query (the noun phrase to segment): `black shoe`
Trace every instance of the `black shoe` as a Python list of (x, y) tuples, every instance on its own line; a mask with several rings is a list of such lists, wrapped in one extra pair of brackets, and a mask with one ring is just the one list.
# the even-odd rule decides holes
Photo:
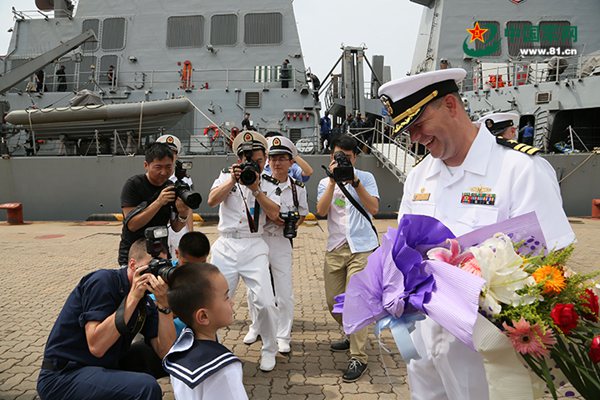
[(355, 358), (351, 358), (349, 362), (348, 369), (344, 372), (343, 377), (343, 381), (348, 383), (357, 381), (364, 373), (367, 369), (367, 365), (365, 362), (364, 364)]
[(330, 350), (336, 352), (343, 352), (349, 350), (350, 346), (350, 343), (348, 339), (344, 339), (344, 340), (332, 343), (330, 346)]

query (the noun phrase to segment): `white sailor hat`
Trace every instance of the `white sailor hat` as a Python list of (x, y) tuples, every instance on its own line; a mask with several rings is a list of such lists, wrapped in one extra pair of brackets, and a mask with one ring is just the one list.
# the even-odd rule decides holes
[(489, 118), (495, 123), (500, 123), (510, 121), (512, 122), (512, 126), (518, 127), (519, 125), (520, 115), (516, 113), (512, 112), (504, 112), (500, 113), (491, 113), (484, 116), (480, 118), (477, 122), (481, 123), (485, 123)]
[(434, 71), (406, 77), (393, 81), (387, 83), (379, 88), (379, 96), (396, 126), (395, 132), (399, 133), (407, 129), (410, 125), (416, 121), (424, 110), (427, 104), (450, 93), (458, 92), (458, 84), (466, 77), (466, 70), (459, 68), (450, 68), (448, 69)]
[(255, 131), (245, 130), (239, 133), (235, 138), (232, 144), (232, 147), (235, 153), (239, 155), (239, 153), (245, 150), (250, 150), (249, 147), (243, 149), (239, 147), (244, 143), (251, 143), (252, 145), (251, 150), (267, 150), (267, 142), (263, 135)]
[(280, 136), (276, 136), (267, 138), (268, 148), (268, 155), (287, 154), (291, 155), (293, 158), (297, 156), (298, 152), (296, 147), (292, 141), (286, 137)]
[(180, 154), (179, 153), (181, 149), (181, 143), (179, 139), (175, 136), (171, 135), (162, 135), (155, 141), (158, 143), (164, 143), (168, 145), (168, 146), (178, 154)]

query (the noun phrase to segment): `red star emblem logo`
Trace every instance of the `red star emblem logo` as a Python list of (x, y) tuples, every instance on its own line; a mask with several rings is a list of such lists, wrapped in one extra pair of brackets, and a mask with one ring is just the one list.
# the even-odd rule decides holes
[(469, 34), (471, 35), (470, 42), (471, 43), (476, 40), (480, 40), (482, 43), (486, 43), (483, 37), (483, 35), (489, 30), (487, 29), (480, 28), (478, 21), (477, 23), (476, 21), (475, 27), (471, 29), (466, 29)]

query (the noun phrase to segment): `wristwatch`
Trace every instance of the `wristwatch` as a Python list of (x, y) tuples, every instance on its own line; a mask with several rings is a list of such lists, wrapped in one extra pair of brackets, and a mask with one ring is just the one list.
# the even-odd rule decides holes
[(360, 183), (360, 179), (358, 178), (355, 179), (357, 180), (353, 180), (352, 183), (352, 187), (356, 188), (358, 187)]
[(183, 223), (187, 222), (188, 216), (187, 216), (184, 218), (183, 218), (179, 215), (177, 215), (177, 217), (178, 221)]
[(252, 195), (255, 197), (257, 197), (261, 192), (260, 188), (258, 189), (257, 190), (252, 192)]
[(171, 309), (167, 307), (168, 308), (161, 308), (157, 306), (157, 310), (162, 313), (165, 314), (169, 314), (173, 311)]

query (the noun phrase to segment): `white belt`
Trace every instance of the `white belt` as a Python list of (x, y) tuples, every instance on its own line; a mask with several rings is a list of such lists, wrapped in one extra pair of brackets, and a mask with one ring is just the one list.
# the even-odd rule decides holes
[(264, 231), (263, 236), (268, 237), (283, 237), (283, 234), (281, 233), (275, 233), (265, 232)]
[(248, 238), (261, 238), (262, 234), (258, 233), (244, 232), (240, 232), (235, 231), (231, 232), (221, 232), (219, 233), (220, 237), (227, 238), (239, 239)]

